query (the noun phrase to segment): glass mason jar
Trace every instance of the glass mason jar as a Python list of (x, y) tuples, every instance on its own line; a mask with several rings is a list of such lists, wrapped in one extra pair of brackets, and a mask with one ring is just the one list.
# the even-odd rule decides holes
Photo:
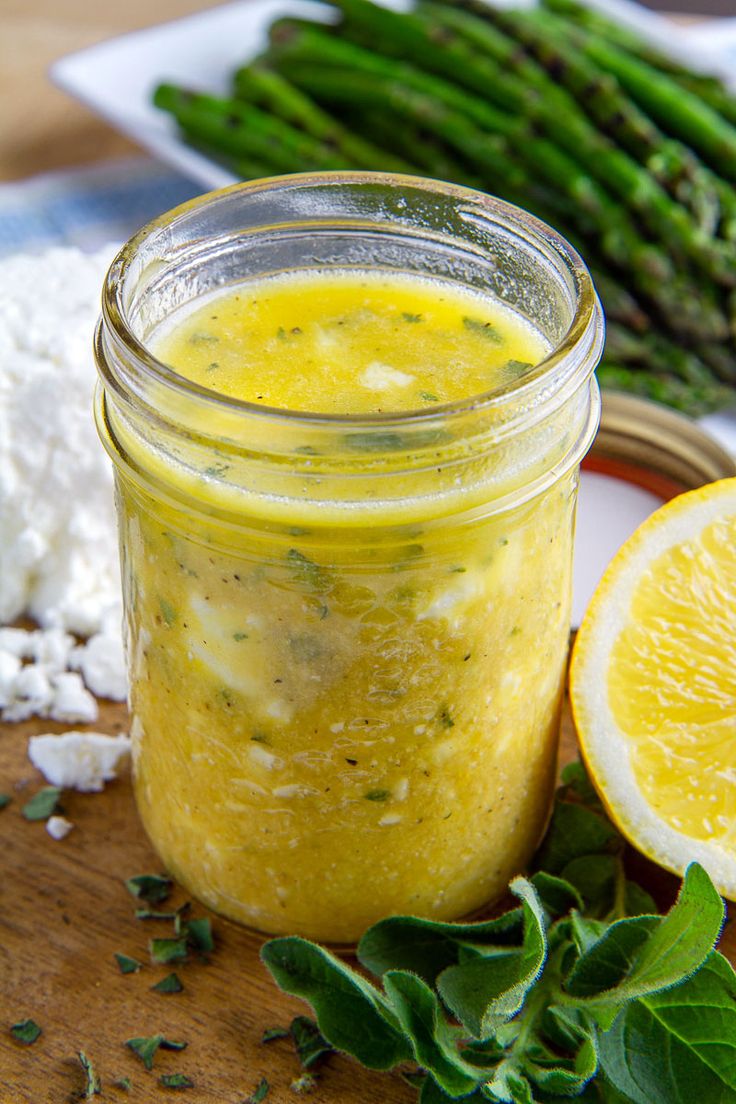
[[(600, 408), (593, 373), (604, 340), (601, 309), (583, 261), (555, 232), (519, 209), (477, 192), (434, 181), (371, 173), (304, 174), (238, 185), (187, 203), (146, 226), (122, 249), (108, 272), (95, 348), (100, 374), (96, 410), (100, 434), (116, 468), (136, 797), (143, 823), (165, 866), (189, 891), (216, 911), (261, 930), (347, 943), (384, 914), (407, 913), (446, 919), (467, 915), (500, 893), (531, 856), (549, 816), (569, 627), (573, 530), (579, 464), (595, 433)], [(326, 415), (268, 408), (221, 395), (183, 378), (151, 353), (151, 337), (173, 312), (252, 277), (330, 269), (423, 274), (498, 298), (532, 322), (551, 345), (547, 359), (514, 383), (464, 401), (395, 415)]]

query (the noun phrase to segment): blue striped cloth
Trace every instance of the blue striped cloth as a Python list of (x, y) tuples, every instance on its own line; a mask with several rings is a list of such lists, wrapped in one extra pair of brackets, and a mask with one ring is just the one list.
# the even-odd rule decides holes
[(17, 252), (38, 252), (55, 245), (72, 245), (90, 251), (109, 242), (123, 242), (150, 219), (202, 192), (202, 186), (149, 158), (134, 157), (42, 175), (21, 181), (0, 185), (0, 257)]

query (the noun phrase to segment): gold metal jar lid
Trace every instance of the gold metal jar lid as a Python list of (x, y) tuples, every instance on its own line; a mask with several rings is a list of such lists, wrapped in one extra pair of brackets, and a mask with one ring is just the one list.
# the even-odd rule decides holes
[(680, 493), (719, 479), (736, 476), (736, 460), (694, 421), (659, 404), (620, 392), (604, 390), (602, 397), (602, 411), (599, 432), (583, 464), (586, 470), (595, 471), (636, 484), (667, 500)]

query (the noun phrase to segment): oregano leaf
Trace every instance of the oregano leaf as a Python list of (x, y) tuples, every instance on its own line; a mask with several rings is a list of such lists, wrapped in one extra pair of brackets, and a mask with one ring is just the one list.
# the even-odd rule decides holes
[(437, 995), (420, 977), (406, 971), (389, 971), (384, 976), (384, 987), (403, 1029), (411, 1041), (414, 1057), (420, 1066), (429, 1072), (441, 1088), (453, 1099), (467, 1095), (477, 1087), (480, 1077), (476, 1070), (464, 1064), (457, 1048), (457, 1033), (446, 1020)]
[(329, 951), (300, 937), (281, 937), (268, 941), (261, 950), (262, 959), (280, 987), (289, 994), (303, 998), (313, 1006), (321, 1033), (335, 1048), (352, 1054), (370, 1069), (388, 1069), (411, 1056), (410, 1047), (383, 994)]
[(530, 988), (534, 985), (544, 966), (547, 950), (544, 910), (532, 884), (527, 879), (517, 878), (511, 884), (511, 891), (521, 899), (524, 927), (522, 947), (517, 952), (489, 955), (460, 965), (449, 967), (439, 976), (437, 986), (444, 1002), (476, 1038), (487, 1038), (503, 1023), (518, 1013)]
[(695, 972), (710, 953), (719, 935), (723, 920), (724, 905), (705, 870), (696, 862), (688, 866), (676, 903), (664, 918), (630, 918), (614, 923), (580, 959), (566, 980), (566, 991), (572, 995), (592, 999), (599, 1004), (618, 1004), (668, 988)]
[(694, 1104), (723, 1104), (736, 1098), (736, 975), (728, 962), (714, 950), (695, 974), (678, 985), (631, 1002), (619, 1013), (611, 1029), (599, 1036), (601, 1066), (607, 1079), (634, 1104)]
[(493, 920), (474, 923), (460, 923), (440, 922), (405, 916), (389, 917), (370, 927), (358, 944), (357, 954), (360, 962), (378, 977), (390, 969), (403, 969), (418, 974), (427, 984), (433, 984), (443, 970), (459, 961), (459, 949), (466, 944), (475, 946), (498, 945), (518, 946), (522, 937), (522, 909), (516, 908)]

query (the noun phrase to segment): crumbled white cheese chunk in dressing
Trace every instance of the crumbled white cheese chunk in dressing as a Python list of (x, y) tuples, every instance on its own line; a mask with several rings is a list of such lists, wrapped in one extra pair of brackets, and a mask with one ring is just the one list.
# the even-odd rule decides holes
[(109, 247), (89, 256), (75, 249), (54, 249), (38, 256), (15, 255), (0, 261), (0, 552), (0, 622), (9, 622), (26, 611), (43, 626), (54, 626), (84, 635), (99, 631), (106, 610), (120, 601), (110, 463), (98, 441), (91, 411), (95, 374), (91, 345), (104, 275), (114, 251)]
[(60, 735), (48, 734), (30, 738), (28, 746), (29, 759), (50, 784), (63, 788), (70, 788), (85, 792), (100, 792), (104, 787), (104, 783), (115, 778), (120, 764), (129, 755), (131, 743), (129, 737), (122, 734), (115, 737), (95, 732), (70, 731)]
[(363, 387), (376, 392), (388, 391), (398, 387), (404, 387), (416, 381), (414, 376), (379, 362), (371, 362), (359, 377), (359, 381)]

